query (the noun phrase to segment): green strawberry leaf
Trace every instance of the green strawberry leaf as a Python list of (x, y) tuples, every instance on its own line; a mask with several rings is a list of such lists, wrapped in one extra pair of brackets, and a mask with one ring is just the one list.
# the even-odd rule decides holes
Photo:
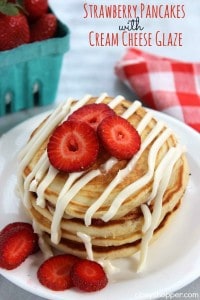
[[(17, 0), (14, 2), (16, 2), (15, 6), (26, 15), (28, 15), (28, 13), (25, 8), (24, 5), (24, 0)], [(2, 0), (4, 1), (6, 0)]]
[(1, 1), (0, 4), (0, 11), (1, 13), (6, 15), (9, 16), (13, 16), (18, 14), (19, 12), (19, 10), (17, 6), (15, 5), (17, 4), (12, 3), (8, 3), (5, 1)]
[(22, 7), (24, 6), (24, 3), (23, 2), (25, 1), (21, 0), (17, 0), (16, 2)]
[(7, 2), (7, 0), (0, 0), (0, 6), (2, 6), (6, 4)]

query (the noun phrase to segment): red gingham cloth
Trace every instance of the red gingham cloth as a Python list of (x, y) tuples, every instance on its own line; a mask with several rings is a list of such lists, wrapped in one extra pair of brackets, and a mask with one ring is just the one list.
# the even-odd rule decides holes
[(130, 86), (142, 101), (147, 105), (152, 108), (169, 114), (183, 121), (195, 129), (200, 132), (200, 63), (189, 63), (153, 55), (140, 50), (131, 48), (127, 50), (126, 54), (117, 64), (115, 70), (119, 78)]

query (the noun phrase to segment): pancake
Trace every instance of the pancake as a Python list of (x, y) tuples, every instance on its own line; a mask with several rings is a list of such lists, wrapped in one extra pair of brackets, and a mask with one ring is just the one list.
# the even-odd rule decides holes
[[(167, 226), (168, 221), (179, 207), (187, 185), (189, 172), (184, 147), (180, 145), (173, 131), (165, 124), (156, 118), (137, 101), (131, 102), (120, 96), (113, 98), (104, 94), (99, 97), (86, 96), (79, 100), (69, 98), (66, 103), (62, 104), (39, 125), (31, 135), (29, 140), (19, 155), (18, 186), (22, 201), (34, 224), (40, 230), (40, 235), (49, 245), (62, 251), (84, 257), (88, 256), (88, 246), (92, 251), (92, 256), (96, 259), (110, 259), (131, 256), (140, 249), (141, 255), (140, 265), (144, 264), (147, 255), (148, 245), (159, 236)], [(86, 104), (103, 102), (109, 105), (116, 113), (129, 121), (137, 130), (141, 137), (141, 148), (130, 160), (119, 160), (110, 156), (106, 151), (101, 151), (95, 163), (85, 171), (68, 173), (57, 170), (50, 164), (47, 153), (47, 144), (52, 133), (58, 125), (65, 121), (72, 112)]]

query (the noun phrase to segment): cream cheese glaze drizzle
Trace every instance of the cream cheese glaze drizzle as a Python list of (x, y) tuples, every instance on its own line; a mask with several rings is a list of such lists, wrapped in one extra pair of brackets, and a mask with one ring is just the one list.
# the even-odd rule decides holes
[(70, 108), (73, 98), (69, 98), (66, 104), (62, 104), (54, 111), (47, 120), (42, 128), (37, 131), (36, 133), (29, 141), (22, 151), (20, 152), (19, 157), (21, 160), (19, 167), (19, 172), (21, 175), (21, 171), (23, 171), (27, 164), (34, 155), (38, 149), (45, 140), (46, 138), (57, 125), (61, 122), (68, 112)]
[(110, 275), (115, 274), (120, 272), (120, 268), (113, 265), (110, 260), (106, 259), (103, 258), (103, 259), (98, 260), (98, 263), (102, 265), (102, 266), (106, 271), (106, 273)]
[(151, 205), (151, 202), (156, 196), (158, 192), (158, 188), (161, 181), (164, 173), (167, 168), (173, 159), (173, 158), (177, 151), (180, 151), (181, 148), (183, 153), (184, 151), (185, 153), (185, 149), (184, 147), (180, 148), (182, 146), (178, 145), (175, 149), (175, 147), (170, 148), (169, 150), (158, 166), (155, 172), (153, 185), (151, 193), (147, 202), (149, 206), (150, 203)]
[(46, 189), (54, 179), (58, 173), (59, 171), (54, 168), (53, 166), (49, 166), (48, 172), (46, 176), (40, 183), (38, 187), (36, 192), (38, 196), (37, 199), (36, 204), (41, 207), (44, 208), (45, 206), (45, 200), (44, 193)]
[(26, 208), (30, 208), (29, 194), (31, 190), (32, 191), (35, 192), (38, 183), (38, 179), (37, 172), (41, 170), (42, 166), (46, 166), (45, 167), (46, 170), (48, 167), (48, 162), (47, 158), (45, 154), (43, 154), (40, 158), (36, 164), (34, 169), (29, 174), (26, 178), (24, 182), (24, 196), (22, 197), (23, 201), (24, 204)]
[[(19, 192), (22, 198), (24, 199), (23, 178), (22, 176), (24, 169), (31, 160), (39, 147), (40, 147), (45, 140), (54, 128), (59, 124), (69, 111), (73, 98), (69, 98), (67, 102), (63, 105), (64, 104), (60, 104), (57, 109), (53, 112), (47, 120), (42, 128), (37, 131), (34, 136), (30, 139), (26, 145), (22, 150), (19, 155), (20, 162), (19, 164), (17, 177), (18, 179), (18, 186)], [(26, 202), (25, 199), (24, 202), (28, 207), (28, 202), (26, 198)], [(38, 171), (39, 173), (40, 171), (40, 167)], [(30, 179), (31, 177), (33, 175), (30, 175)], [(35, 172), (34, 170), (31, 172)]]
[(143, 214), (144, 218), (144, 223), (142, 229), (142, 233), (144, 233), (148, 230), (150, 226), (152, 221), (152, 217), (151, 212), (149, 206), (145, 204), (141, 204), (141, 210)]
[[(170, 135), (171, 134), (171, 130), (170, 129), (166, 129), (156, 140), (153, 144), (149, 152), (148, 161), (148, 172), (142, 177), (125, 188), (119, 193), (112, 203), (108, 211), (106, 212), (102, 218), (102, 220), (106, 222), (113, 218), (116, 213), (122, 204), (126, 199), (137, 191), (150, 181), (153, 175), (155, 164), (157, 154), (159, 150)], [(122, 179), (129, 174), (130, 171), (134, 169), (135, 164), (139, 158), (139, 157), (141, 157), (136, 154), (130, 161), (127, 165), (125, 169), (119, 171), (120, 176), (119, 174), (120, 179)]]
[(33, 220), (32, 225), (35, 233), (37, 233), (39, 238), (38, 241), (39, 246), (41, 250), (44, 254), (46, 259), (54, 255), (53, 254), (53, 253), (50, 246), (46, 243), (43, 237), (43, 233), (42, 231), (35, 220)]
[[(84, 218), (86, 226), (90, 226), (93, 216), (103, 204), (113, 190), (129, 173), (133, 171), (137, 162), (147, 147), (152, 143), (148, 158), (148, 170), (145, 175), (122, 190), (113, 201), (110, 207), (102, 217), (103, 221), (107, 222), (113, 218), (124, 201), (154, 178), (152, 191), (147, 202), (142, 204), (141, 208), (144, 218), (143, 232), (140, 257), (139, 270), (143, 268), (147, 255), (148, 246), (154, 231), (159, 222), (162, 206), (162, 199), (169, 182), (170, 176), (174, 165), (184, 151), (179, 145), (170, 149), (155, 170), (156, 157), (159, 151), (162, 146), (172, 133), (170, 129), (165, 129), (164, 123), (158, 121), (146, 137), (142, 143), (139, 151), (127, 164), (125, 168), (119, 171), (115, 177), (96, 201), (89, 208), (86, 212)], [(38, 129), (21, 152), (19, 156), (18, 186), (24, 204), (28, 209), (30, 206), (30, 192), (36, 192), (37, 196), (36, 204), (41, 207), (45, 207), (45, 191), (59, 172), (50, 165), (46, 150), (23, 182), (22, 174), (24, 169), (32, 159), (39, 148), (52, 132), (54, 128), (67, 119), (70, 114), (85, 104), (92, 96), (87, 95), (78, 101), (70, 97), (65, 104), (59, 105), (57, 109), (51, 114), (42, 127)], [(59, 243), (61, 236), (60, 226), (66, 207), (79, 191), (89, 182), (94, 178), (109, 171), (118, 161), (116, 158), (111, 157), (96, 170), (71, 173), (58, 196), (54, 213), (52, 218), (51, 231), (51, 241), (56, 244)], [(91, 238), (84, 233), (78, 232), (77, 234), (82, 240), (85, 245), (89, 259), (93, 259), (92, 246)], [(152, 114), (148, 111), (136, 127), (140, 135), (152, 119)], [(122, 115), (123, 118), (127, 119), (134, 114), (141, 105), (140, 101), (135, 101)], [(114, 109), (125, 98), (121, 96), (116, 96), (108, 105)], [(107, 94), (103, 94), (94, 102), (101, 103), (107, 96)], [(154, 198), (153, 212), (151, 213), (148, 206), (151, 202)], [(37, 231), (40, 232), (40, 242), (45, 252), (45, 247), (41, 240), (42, 238), (40, 230), (34, 225)]]
[(69, 203), (73, 198), (81, 189), (83, 187), (94, 178), (102, 173), (101, 172), (101, 171), (97, 169), (98, 170), (93, 170), (89, 172), (72, 186), (69, 190), (63, 197), (59, 198), (56, 204), (56, 207), (55, 212), (53, 216), (51, 228), (51, 239), (53, 243), (58, 244), (60, 240), (61, 235), (60, 232), (60, 223), (64, 213), (65, 209)]
[[(58, 244), (60, 240), (61, 235), (60, 232), (60, 223), (64, 213), (65, 209), (74, 196), (79, 192), (81, 188), (85, 186), (85, 184), (92, 180), (94, 178), (100, 175), (101, 175), (101, 170), (105, 169), (109, 170), (113, 165), (113, 164), (117, 161), (112, 158), (107, 161), (105, 167), (103, 164), (98, 170), (94, 170), (90, 172), (79, 172), (80, 176), (79, 177), (77, 172), (77, 174), (76, 180), (80, 177), (82, 178), (74, 184), (70, 190), (66, 190), (66, 186), (64, 186), (65, 192), (61, 192), (58, 198), (56, 205), (55, 214), (54, 212), (51, 228), (51, 239), (53, 243)], [(135, 101), (127, 111), (126, 117), (128, 118), (130, 116), (142, 105), (139, 101)], [(117, 96), (119, 97), (114, 98), (109, 104), (112, 108), (116, 107), (124, 98), (121, 96)], [(104, 97), (101, 97), (101, 101), (103, 101)], [(84, 177), (81, 177), (83, 173), (85, 173)], [(68, 185), (68, 181), (67, 180), (66, 185)], [(98, 102), (99, 104), (99, 100), (98, 98)]]
[[(69, 97), (66, 103), (61, 103), (53, 113), (49, 117), (43, 126), (38, 130), (21, 151), (19, 155), (19, 165), (17, 177), (18, 177), (18, 188), (22, 198), (25, 206), (28, 207), (30, 206), (29, 199), (29, 191), (36, 191), (38, 184), (50, 166), (46, 150), (43, 154), (33, 169), (25, 180), (23, 190), (23, 181), (22, 174), (24, 169), (28, 163), (32, 158), (38, 149), (54, 129), (60, 123), (67, 119), (70, 113), (77, 109), (86, 103), (91, 97), (90, 95), (86, 95), (73, 106), (70, 105), (76, 100)], [(43, 193), (45, 190), (51, 182), (46, 175), (43, 182)], [(58, 173), (54, 172), (54, 177), (51, 171), (51, 181), (54, 179), (57, 174)], [(43, 201), (38, 201), (38, 204), (44, 205)], [(42, 193), (40, 193), (41, 200), (43, 197)], [(25, 197), (23, 191), (25, 191)], [(103, 95), (106, 97), (106, 94)]]
[[(37, 188), (38, 185), (41, 180), (48, 169), (49, 167), (49, 161), (45, 151), (41, 157), (36, 164), (36, 165), (32, 171), (25, 180), (25, 184), (30, 185), (29, 191), (36, 192)], [(34, 177), (34, 181), (33, 179)]]
[[(138, 153), (132, 158), (124, 169), (120, 170), (116, 176), (107, 187), (102, 194), (95, 202), (87, 211), (85, 215), (85, 223), (87, 227), (91, 224), (91, 220), (93, 215), (101, 206), (105, 201), (107, 197), (111, 192), (123, 179), (126, 176), (132, 171), (135, 165), (143, 152), (146, 148), (153, 140), (163, 128), (163, 124), (161, 122), (156, 125), (148, 136), (142, 144), (140, 149)], [(110, 210), (108, 210), (106, 214), (102, 217), (102, 220), (106, 222), (114, 216), (114, 213), (110, 212)], [(114, 208), (112, 205), (112, 209)], [(115, 200), (113, 201), (116, 201), (116, 197)], [(148, 121), (148, 119), (145, 120)], [(123, 197), (125, 196), (124, 194)]]
[(150, 226), (142, 238), (141, 244), (140, 255), (140, 259), (138, 267), (138, 272), (142, 271), (144, 268), (146, 261), (149, 243), (153, 235), (153, 233), (155, 229), (158, 225), (160, 220), (162, 208), (162, 202), (163, 196), (168, 186), (172, 171), (175, 164), (180, 157), (184, 151), (184, 148), (179, 145), (178, 144), (176, 148), (171, 148), (168, 153), (172, 150), (170, 154), (167, 158), (168, 160), (168, 164), (166, 168), (165, 169), (165, 176), (162, 176), (157, 192), (154, 202), (155, 202), (153, 208), (151, 224)]
[[(119, 171), (115, 178), (113, 180), (104, 191), (100, 197), (95, 201), (93, 205), (90, 206), (85, 215), (85, 225), (87, 226), (91, 225), (91, 221), (92, 217), (96, 211), (100, 208), (107, 198), (113, 189), (122, 181), (124, 177), (128, 175), (129, 171), (130, 173), (129, 167)], [(135, 101), (127, 110), (122, 116), (125, 118), (127, 118), (131, 116), (141, 105), (142, 104), (138, 101)], [(108, 167), (108, 163), (112, 158), (106, 163)]]
[(142, 232), (145, 233), (149, 228), (151, 224), (152, 220), (152, 215), (148, 205), (150, 205), (152, 200), (154, 199), (158, 192), (158, 188), (160, 183), (162, 179), (162, 175), (165, 171), (166, 169), (169, 165), (173, 158), (173, 157), (179, 149), (180, 148), (171, 147), (169, 150), (158, 166), (156, 170), (154, 175), (154, 179), (152, 191), (149, 198), (148, 199), (147, 204), (142, 204), (141, 206), (141, 210), (143, 214), (144, 218), (144, 223), (142, 228)]
[(94, 260), (92, 248), (91, 238), (90, 236), (86, 234), (81, 232), (77, 232), (77, 236), (82, 240), (85, 246), (87, 254), (88, 259), (93, 260)]
[[(68, 182), (70, 180), (70, 176), (66, 183), (66, 184), (63, 189), (65, 190), (63, 193), (61, 189), (61, 192), (57, 200), (55, 212), (53, 216), (53, 218), (51, 228), (51, 239), (53, 243), (58, 244), (60, 240), (61, 235), (60, 230), (60, 223), (64, 213), (65, 209), (74, 196), (79, 192), (81, 188), (85, 186), (85, 184), (92, 180), (94, 178), (100, 175), (102, 170), (106, 168), (111, 168), (116, 161), (111, 158), (111, 159), (107, 161), (105, 167), (103, 164), (99, 169), (88, 172), (84, 172), (76, 173), (76, 179), (81, 178), (80, 180), (76, 182), (73, 187), (69, 190), (65, 187), (69, 185)], [(119, 97), (114, 98), (109, 104), (110, 107), (115, 108), (124, 98), (121, 96), (117, 96)], [(137, 108), (141, 106), (141, 104), (139, 101), (135, 101), (132, 106), (132, 107), (127, 114), (127, 116), (131, 115), (133, 112), (137, 110)], [(106, 96), (106, 94), (104, 98), (102, 96), (97, 99), (99, 104)], [(84, 177), (81, 175), (85, 174)]]

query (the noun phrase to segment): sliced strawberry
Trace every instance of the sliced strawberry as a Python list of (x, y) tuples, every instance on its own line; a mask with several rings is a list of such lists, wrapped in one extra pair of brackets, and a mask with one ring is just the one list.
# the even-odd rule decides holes
[(2, 230), (1, 229), (0, 236), (3, 234), (10, 232), (11, 229), (12, 231), (12, 229), (17, 227), (30, 228), (28, 229), (32, 230), (32, 227), (30, 223), (18, 221), (16, 222), (11, 223), (7, 224)]
[(105, 118), (99, 126), (98, 129), (98, 134), (102, 143), (107, 151), (113, 156), (119, 159), (129, 159), (140, 149), (141, 141), (140, 136), (134, 127), (125, 119), (121, 117), (116, 115), (111, 117)]
[(87, 123), (96, 130), (98, 126), (102, 121), (105, 118), (109, 116), (115, 115), (115, 113), (108, 105), (103, 103), (98, 103), (100, 104), (92, 103), (94, 104), (89, 104), (82, 107), (78, 109), (69, 116), (68, 120), (82, 121)]
[(33, 240), (35, 244), (32, 254), (37, 252), (39, 250), (38, 239), (38, 235), (35, 233), (34, 232), (32, 225), (30, 223), (18, 221), (19, 222), (14, 222), (7, 225), (1, 230), (0, 235), (0, 239), (5, 234), (9, 234), (9, 232), (16, 228), (25, 228), (29, 230), (34, 238)]
[(97, 136), (95, 132), (88, 124), (83, 122), (70, 121), (66, 121), (56, 128), (49, 140), (47, 147), (48, 156), (51, 164), (57, 169), (62, 171), (69, 172), (81, 171), (86, 169), (90, 167), (95, 161), (97, 157), (99, 149), (99, 144)]
[(84, 291), (90, 292), (97, 291), (102, 289), (107, 285), (108, 281), (106, 274), (104, 270), (101, 265), (94, 261), (89, 260), (85, 259), (83, 259), (74, 264), (71, 271), (71, 276), (74, 286)]
[(32, 42), (45, 40), (51, 38), (55, 36), (57, 28), (57, 21), (56, 16), (50, 13), (48, 13), (41, 16), (41, 17), (34, 22), (30, 24), (30, 41)]
[(46, 260), (39, 268), (37, 274), (39, 280), (41, 284), (52, 290), (59, 291), (71, 288), (73, 285), (73, 283), (70, 276), (70, 272), (72, 267), (79, 259), (78, 257), (68, 254), (62, 254), (64, 255), (60, 255), (54, 256)]
[(10, 230), (9, 227), (8, 227), (1, 232), (0, 237), (0, 267), (10, 270), (15, 268), (19, 266), (28, 256), (34, 252), (36, 245), (37, 241), (36, 234), (28, 228), (24, 226), (18, 226), (14, 227), (10, 226)]

